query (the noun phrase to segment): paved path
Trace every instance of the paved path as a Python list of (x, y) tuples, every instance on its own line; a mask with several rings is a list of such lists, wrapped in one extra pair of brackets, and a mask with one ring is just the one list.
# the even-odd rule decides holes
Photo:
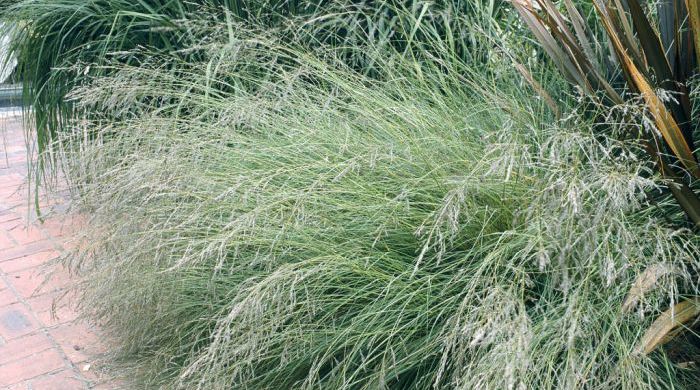
[[(35, 214), (28, 211), (26, 175), (27, 154), (20, 119), (0, 119), (0, 390), (46, 390), (113, 389), (118, 386), (102, 382), (94, 361), (102, 349), (94, 329), (86, 323), (78, 319), (70, 296), (66, 294), (66, 287), (73, 282), (69, 274), (53, 260), (60, 258), (69, 242), (70, 230), (79, 224), (64, 214), (51, 211), (61, 207), (63, 202), (42, 200), (42, 211), (50, 213), (43, 224), (35, 220)], [(54, 298), (61, 298), (54, 306)]]

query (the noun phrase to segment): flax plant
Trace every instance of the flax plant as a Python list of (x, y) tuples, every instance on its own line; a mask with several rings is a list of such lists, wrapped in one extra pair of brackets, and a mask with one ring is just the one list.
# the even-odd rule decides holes
[[(607, 42), (592, 33), (580, 11), (571, 0), (564, 0), (559, 8), (552, 0), (513, 0), (513, 4), (533, 34), (567, 80), (596, 102), (610, 107), (609, 112), (619, 111), (619, 107), (639, 106), (638, 110), (623, 110), (617, 120), (628, 124), (628, 130), (620, 135), (621, 139), (641, 140), (648, 154), (655, 162), (655, 168), (670, 184), (668, 188), (685, 213), (689, 222), (697, 228), (700, 223), (700, 200), (695, 184), (700, 175), (695, 140), (700, 118), (693, 109), (691, 80), (698, 75), (700, 60), (700, 6), (696, 0), (661, 1), (656, 4), (656, 15), (652, 15), (646, 1), (593, 0), (592, 5)], [(694, 322), (700, 313), (699, 298), (692, 297), (671, 307), (652, 325), (643, 338), (641, 350), (648, 354), (681, 332), (686, 325)], [(652, 268), (638, 278), (630, 289), (630, 303), (643, 290), (653, 288), (656, 270)], [(644, 122), (644, 126), (637, 126), (634, 122)]]

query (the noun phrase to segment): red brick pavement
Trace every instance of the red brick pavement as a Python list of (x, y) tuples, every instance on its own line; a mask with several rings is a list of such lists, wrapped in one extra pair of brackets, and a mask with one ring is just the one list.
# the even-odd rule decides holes
[(0, 119), (0, 390), (45, 390), (114, 389), (120, 387), (110, 382), (105, 382), (94, 361), (103, 350), (96, 329), (77, 317), (71, 297), (66, 287), (75, 282), (61, 265), (55, 261), (63, 254), (71, 230), (78, 226), (77, 219), (64, 212), (50, 212), (65, 205), (59, 201), (42, 199), (41, 213), (48, 213), (44, 224), (36, 221), (35, 214), (29, 210), (28, 193), (26, 181), (27, 163), (27, 151), (20, 118)]

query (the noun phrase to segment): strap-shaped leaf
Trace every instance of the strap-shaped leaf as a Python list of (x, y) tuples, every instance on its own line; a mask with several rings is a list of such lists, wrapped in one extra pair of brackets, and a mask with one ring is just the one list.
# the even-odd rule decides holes
[(689, 19), (693, 34), (694, 38), (694, 47), (698, 66), (700, 66), (700, 2), (696, 0), (686, 0), (686, 4), (688, 9)]
[(560, 112), (555, 101), (551, 96), (541, 84), (537, 82), (530, 72), (521, 64), (516, 62), (514, 66), (523, 77), (532, 87), (544, 100), (544, 101), (553, 112), (557, 118), (560, 117)]
[(657, 11), (659, 23), (659, 30), (662, 43), (664, 49), (667, 54), (668, 59), (677, 81), (683, 82), (694, 73), (696, 62), (692, 54), (691, 45), (693, 47), (691, 30), (687, 28), (692, 22), (689, 17), (689, 6), (697, 6), (697, 0), (659, 0), (657, 4)]
[(700, 313), (700, 298), (693, 298), (679, 303), (662, 313), (652, 324), (646, 331), (636, 349), (635, 352), (643, 354), (648, 354), (654, 351), (657, 347), (666, 343), (672, 339), (683, 326), (697, 317)]
[(696, 227), (700, 228), (700, 199), (682, 178), (676, 173), (674, 168), (668, 165), (665, 160), (664, 156), (660, 155), (656, 144), (648, 141), (642, 141), (642, 145), (650, 156), (654, 156), (659, 168), (660, 172), (664, 178), (670, 180), (675, 184), (668, 186), (676, 200)]
[(642, 297), (656, 286), (658, 280), (665, 276), (674, 272), (674, 269), (666, 264), (658, 263), (650, 266), (643, 272), (638, 275), (622, 305), (622, 311), (626, 314), (631, 312), (635, 308)]
[(518, 12), (549, 56), (553, 59), (555, 64), (561, 71), (566, 78), (572, 83), (582, 85), (583, 81), (575, 66), (558, 44), (546, 28), (540, 19), (538, 19), (535, 12), (529, 4), (523, 0), (514, 0), (512, 3), (517, 12)]
[[(664, 51), (668, 53), (675, 53), (675, 31), (676, 27), (675, 20), (675, 13), (674, 0), (658, 0), (657, 4), (658, 26), (661, 40)], [(669, 58), (670, 65), (672, 69), (676, 67), (676, 55), (670, 55)]]
[(688, 18), (689, 14), (685, 0), (675, 0), (675, 21), (676, 25), (675, 34), (676, 50), (675, 54), (677, 58), (678, 65), (676, 71), (676, 79), (684, 83), (689, 78), (694, 74), (696, 62), (692, 52), (693, 40)]
[[(602, 75), (596, 67), (594, 58), (590, 58), (567, 25), (566, 21), (555, 6), (550, 0), (511, 0), (514, 6), (547, 53), (569, 81), (579, 86), (589, 93), (593, 94), (602, 90), (610, 101), (614, 104), (622, 104), (623, 100), (620, 96)], [(543, 12), (541, 17), (537, 12), (535, 7)]]
[[(669, 63), (666, 57), (659, 37), (652, 27), (638, 0), (627, 0), (634, 25), (646, 57), (650, 65), (653, 69), (658, 79), (663, 82), (669, 82), (673, 80), (673, 74)], [(670, 90), (672, 88), (665, 88)]]
[(627, 3), (621, 3), (620, 0), (607, 0), (605, 4), (606, 12), (599, 16), (608, 20), (612, 28), (617, 32), (617, 36), (628, 50), (628, 53), (635, 62), (646, 67), (646, 60), (641, 54), (641, 50), (635, 37), (635, 33), (628, 19), (628, 7), (626, 7)]
[(585, 25), (585, 21), (571, 0), (564, 0), (564, 4), (570, 16), (572, 24), (578, 38), (579, 42), (583, 49), (585, 53), (591, 61), (595, 61), (595, 55), (593, 51), (592, 46), (588, 38)]

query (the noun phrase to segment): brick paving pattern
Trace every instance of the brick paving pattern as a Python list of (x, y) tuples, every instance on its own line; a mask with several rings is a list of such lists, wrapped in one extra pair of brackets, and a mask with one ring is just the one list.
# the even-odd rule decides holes
[(66, 289), (73, 281), (67, 271), (55, 261), (64, 253), (70, 233), (78, 224), (77, 218), (64, 213), (50, 211), (66, 206), (59, 201), (42, 199), (40, 209), (48, 213), (44, 223), (38, 222), (34, 213), (29, 210), (28, 193), (26, 181), (27, 152), (20, 118), (0, 118), (0, 390), (63, 390), (86, 389), (114, 389), (120, 387), (103, 380), (93, 361), (103, 350), (95, 329), (77, 317), (71, 297)]

